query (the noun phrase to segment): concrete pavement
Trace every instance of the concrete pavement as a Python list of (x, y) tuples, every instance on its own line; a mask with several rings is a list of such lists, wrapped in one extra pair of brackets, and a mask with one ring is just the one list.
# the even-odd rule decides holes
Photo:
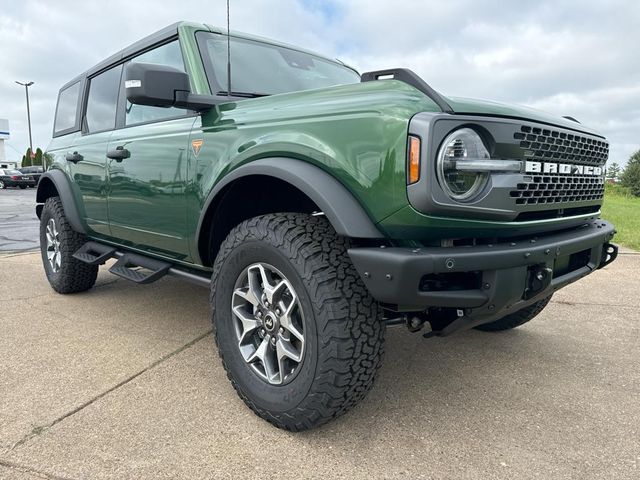
[(626, 251), (614, 264), (557, 294), (548, 308), (536, 319), (520, 329), (498, 335), (472, 331), (448, 338), (425, 340), (400, 328), (388, 329), (385, 364), (370, 396), (349, 414), (317, 430), (300, 434), (279, 431), (252, 414), (239, 400), (227, 380), (211, 338), (206, 290), (169, 278), (149, 286), (136, 286), (109, 275), (103, 267), (97, 287), (83, 294), (60, 296), (49, 290), (37, 253), (0, 256), (0, 479), (189, 478), (433, 478), (471, 479), (516, 478), (636, 479), (640, 474), (640, 254)]
[(18, 188), (9, 188), (0, 190), (0, 251), (10, 251), (27, 250), (39, 247), (39, 223), (35, 211), (35, 206), (36, 188), (28, 188), (23, 190)]

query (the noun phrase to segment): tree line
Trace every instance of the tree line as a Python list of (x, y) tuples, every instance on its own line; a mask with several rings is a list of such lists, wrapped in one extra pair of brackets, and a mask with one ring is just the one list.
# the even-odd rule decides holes
[(635, 196), (640, 197), (640, 149), (630, 156), (625, 168), (623, 169), (618, 163), (614, 162), (609, 165), (606, 170), (606, 177), (610, 182), (621, 183), (624, 187), (628, 188), (629, 192)]
[(47, 153), (43, 152), (41, 148), (38, 147), (33, 155), (30, 146), (22, 157), (21, 163), (21, 167), (36, 166), (41, 166), (45, 167), (50, 164), (51, 156)]

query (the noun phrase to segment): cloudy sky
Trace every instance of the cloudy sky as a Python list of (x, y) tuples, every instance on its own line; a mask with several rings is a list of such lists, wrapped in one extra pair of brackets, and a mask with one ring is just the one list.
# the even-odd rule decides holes
[[(571, 115), (604, 133), (611, 142), (610, 162), (624, 163), (631, 153), (640, 148), (640, 3), (636, 0), (545, 0), (512, 2), (493, 0), (327, 0), (231, 0), (231, 28), (270, 37), (343, 59), (360, 70), (393, 67), (410, 67), (443, 94), (489, 99), (526, 105), (563, 115)], [(67, 80), (130, 43), (179, 19), (226, 25), (225, 0), (109, 0), (0, 0), (0, 118), (9, 118), (12, 137), (6, 149), (9, 159), (19, 158), (28, 145), (24, 91), (14, 80), (36, 82), (30, 89), (34, 146), (46, 146), (50, 140), (57, 90)]]

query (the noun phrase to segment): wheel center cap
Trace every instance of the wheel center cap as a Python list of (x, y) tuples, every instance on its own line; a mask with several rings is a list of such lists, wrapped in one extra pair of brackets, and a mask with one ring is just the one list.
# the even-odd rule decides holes
[(276, 326), (277, 322), (275, 316), (271, 313), (267, 313), (264, 318), (264, 322), (263, 323), (265, 330), (266, 330), (271, 333), (272, 332), (276, 329)]

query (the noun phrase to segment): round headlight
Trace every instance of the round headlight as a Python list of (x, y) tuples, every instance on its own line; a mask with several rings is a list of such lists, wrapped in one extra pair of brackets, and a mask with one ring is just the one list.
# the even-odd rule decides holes
[(485, 186), (488, 179), (488, 173), (468, 171), (457, 168), (456, 161), (489, 159), (490, 155), (481, 138), (475, 131), (469, 128), (462, 128), (453, 132), (446, 137), (438, 153), (437, 162), (437, 172), (440, 184), (446, 193), (454, 200), (463, 201), (473, 199)]

